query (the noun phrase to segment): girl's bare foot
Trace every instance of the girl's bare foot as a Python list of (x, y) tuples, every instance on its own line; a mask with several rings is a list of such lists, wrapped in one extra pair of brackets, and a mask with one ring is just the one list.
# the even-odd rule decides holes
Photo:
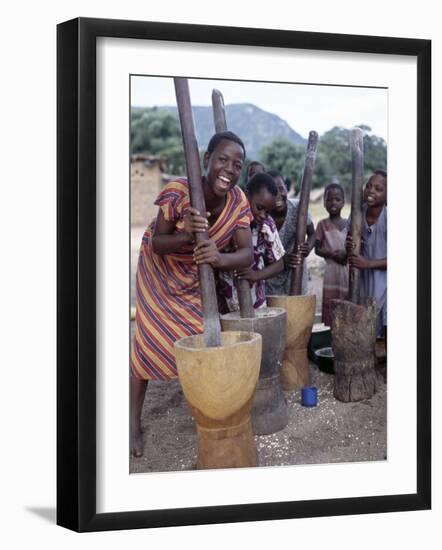
[(131, 434), (131, 454), (136, 458), (140, 458), (142, 455), (143, 457), (144, 449), (143, 433), (139, 430), (137, 430), (136, 432)]
[(130, 454), (137, 458), (142, 457), (144, 450), (144, 446), (143, 435), (141, 427), (141, 413), (147, 387), (148, 382), (145, 380), (140, 380), (132, 376), (131, 375), (130, 382)]

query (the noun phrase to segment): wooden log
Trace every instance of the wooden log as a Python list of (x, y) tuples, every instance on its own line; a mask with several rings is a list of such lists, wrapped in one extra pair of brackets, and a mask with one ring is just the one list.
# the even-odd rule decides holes
[[(176, 95), (185, 155), (191, 202), (192, 206), (198, 210), (203, 217), (207, 213), (202, 185), (200, 161), (198, 146), (195, 134), (188, 82), (186, 78), (174, 78)], [(204, 339), (207, 346), (221, 346), (221, 329), (219, 317), (216, 290), (213, 269), (209, 264), (200, 264), (198, 268), (204, 323)], [(194, 235), (197, 243), (210, 239), (208, 231)]]
[[(303, 176), (301, 186), (299, 203), (298, 208), (296, 236), (295, 248), (293, 252), (297, 251), (299, 246), (305, 242), (310, 194), (318, 141), (318, 133), (312, 130), (309, 134), (306, 152)], [(302, 287), (303, 261), (300, 265), (293, 269), (291, 282), (290, 295), (301, 295)]]
[[(255, 315), (249, 281), (245, 280), (236, 279), (235, 283), (238, 297), (241, 318), (253, 318)], [(226, 119), (223, 95), (219, 90), (213, 88), (212, 95), (212, 100), (214, 123), (216, 133), (227, 131), (227, 123)]]
[(375, 368), (376, 362), (375, 350), (376, 340), (376, 306), (374, 298), (368, 298), (365, 304), (355, 304), (351, 302), (342, 300), (332, 300), (332, 345), (334, 356), (334, 396), (339, 400), (345, 402), (353, 402), (371, 398), (377, 390), (378, 384)]
[[(351, 207), (351, 221), (350, 234), (352, 238), (354, 246), (354, 252), (360, 255), (361, 245), (362, 211), (362, 201), (364, 165), (363, 146), (363, 131), (359, 128), (353, 128), (351, 135), (352, 166)], [(360, 304), (360, 270), (350, 266), (349, 275), (349, 295), (350, 301), (356, 304)]]

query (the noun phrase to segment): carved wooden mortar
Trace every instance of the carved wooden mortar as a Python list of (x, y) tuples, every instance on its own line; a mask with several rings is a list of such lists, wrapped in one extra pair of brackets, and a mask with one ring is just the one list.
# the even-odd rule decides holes
[(283, 295), (279, 296), (267, 296), (267, 304), (272, 307), (280, 307), (285, 309), (287, 313), (287, 335), (285, 351), (281, 371), (281, 384), (283, 389), (287, 391), (298, 389), (311, 384), (311, 380), (307, 349), (313, 325), (316, 305), (316, 296), (310, 294), (306, 295), (288, 296)]
[(262, 354), (259, 377), (251, 413), (253, 430), (255, 434), (261, 435), (274, 433), (283, 429), (288, 424), (288, 417), (287, 408), (281, 388), (280, 377), (280, 370), (286, 342), (287, 318), (285, 310), (281, 308), (260, 308), (255, 311), (255, 318), (240, 318), (240, 312), (232, 312), (221, 317), (222, 330), (231, 331), (239, 330), (259, 333), (262, 337)]
[(257, 466), (257, 456), (250, 416), (254, 393), (258, 379), (261, 359), (262, 341), (261, 335), (255, 332), (221, 332), (222, 347), (205, 347), (203, 335), (185, 337), (175, 343), (175, 353), (178, 372), (183, 391), (197, 425), (198, 446), (197, 457), (197, 469), (206, 469)]

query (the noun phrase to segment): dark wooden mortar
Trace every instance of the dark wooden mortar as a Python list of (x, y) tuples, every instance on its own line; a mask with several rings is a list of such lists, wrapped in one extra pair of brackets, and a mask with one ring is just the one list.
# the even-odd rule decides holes
[(254, 318), (240, 318), (240, 312), (232, 312), (221, 317), (221, 324), (223, 331), (242, 331), (259, 333), (262, 337), (262, 354), (259, 378), (253, 403), (252, 412), (252, 424), (254, 433), (258, 435), (270, 434), (281, 430), (288, 424), (288, 413), (281, 387), (280, 378), (280, 370), (286, 342), (287, 320), (286, 310), (277, 307), (256, 309)]
[[(350, 267), (349, 292), (350, 301), (344, 300), (332, 300), (332, 347), (334, 355), (334, 396), (339, 400), (345, 402), (352, 402), (371, 398), (377, 390), (377, 378), (375, 369), (376, 359), (375, 349), (376, 341), (376, 304), (374, 298), (370, 297), (362, 302), (360, 288), (360, 270), (354, 267)], [(352, 237), (355, 254), (361, 254), (361, 231), (363, 220), (363, 213), (362, 208), (364, 163), (363, 154), (363, 131), (359, 128), (353, 128), (351, 135), (352, 163), (352, 181), (351, 222), (350, 233)]]
[(375, 299), (368, 297), (365, 304), (357, 304), (342, 300), (332, 300), (332, 347), (334, 355), (334, 369), (335, 373), (334, 386), (334, 397), (343, 402), (353, 402), (371, 398), (377, 390), (377, 379), (375, 369), (376, 357), (375, 353), (376, 337), (376, 308)]

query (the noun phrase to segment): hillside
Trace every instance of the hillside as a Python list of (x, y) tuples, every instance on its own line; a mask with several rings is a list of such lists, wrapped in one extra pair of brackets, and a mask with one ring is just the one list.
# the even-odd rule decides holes
[[(228, 128), (239, 135), (245, 144), (248, 158), (259, 160), (260, 149), (277, 138), (285, 138), (295, 144), (303, 144), (307, 141), (296, 132), (282, 119), (278, 116), (263, 110), (252, 104), (243, 103), (226, 105), (226, 116)], [(193, 106), (193, 110), (197, 136), (199, 147), (204, 149), (214, 132), (212, 108), (208, 106)], [(165, 109), (177, 116), (177, 107), (158, 107), (158, 110)]]

